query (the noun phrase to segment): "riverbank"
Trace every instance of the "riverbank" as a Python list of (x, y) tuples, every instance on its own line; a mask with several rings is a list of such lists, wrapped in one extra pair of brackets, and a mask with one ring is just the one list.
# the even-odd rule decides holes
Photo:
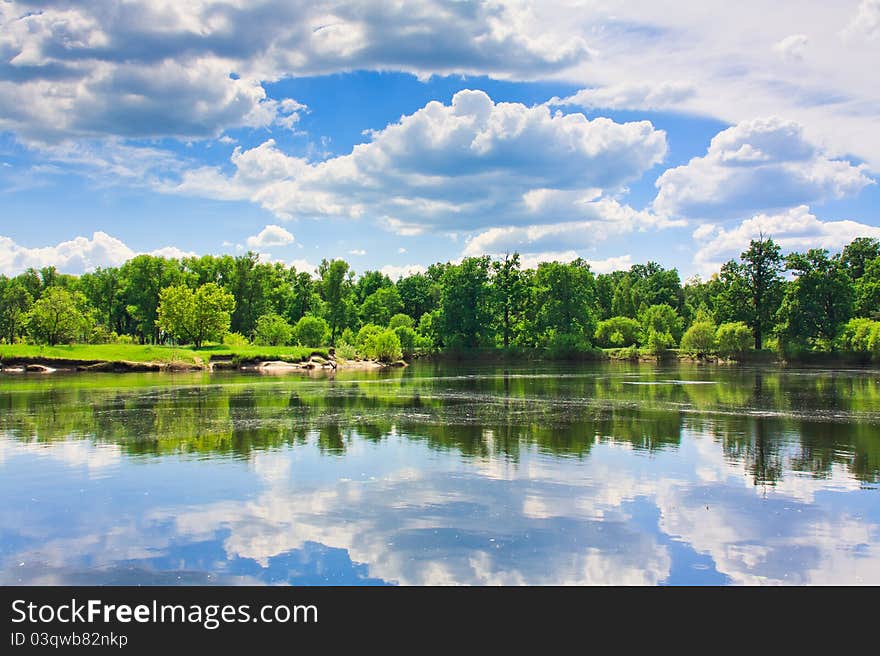
[(198, 350), (167, 346), (110, 344), (112, 345), (77, 345), (55, 346), (12, 345), (0, 346), (0, 372), (9, 374), (71, 372), (165, 372), (235, 370), (267, 373), (346, 369), (376, 369), (405, 366), (405, 362), (384, 363), (370, 360), (348, 360), (337, 358), (333, 348), (241, 346), (233, 347), (224, 345), (210, 346)]

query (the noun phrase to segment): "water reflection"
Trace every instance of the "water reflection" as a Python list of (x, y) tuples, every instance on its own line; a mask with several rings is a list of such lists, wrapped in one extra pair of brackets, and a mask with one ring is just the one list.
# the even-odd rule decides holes
[(880, 583), (880, 516), (876, 486), (880, 473), (880, 380), (872, 373), (612, 366), (575, 370), (455, 370), (421, 366), (388, 375), (349, 374), (331, 380), (185, 376), (174, 381), (150, 375), (0, 382), (0, 583), (142, 583), (447, 584)]

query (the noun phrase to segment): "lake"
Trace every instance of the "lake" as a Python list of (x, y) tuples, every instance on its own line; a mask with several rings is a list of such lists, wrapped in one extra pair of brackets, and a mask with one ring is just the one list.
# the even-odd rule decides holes
[(293, 584), (297, 585), (466, 584), (880, 584), (880, 371), (628, 364), (477, 366), (417, 362), (406, 369), (382, 372), (348, 371), (329, 376), (218, 374), (88, 374), (0, 376), (0, 584)]

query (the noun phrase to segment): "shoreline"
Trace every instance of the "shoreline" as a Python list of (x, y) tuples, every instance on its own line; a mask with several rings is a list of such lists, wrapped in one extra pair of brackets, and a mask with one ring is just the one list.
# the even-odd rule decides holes
[(404, 367), (408, 364), (402, 360), (388, 363), (371, 360), (350, 360), (336, 359), (332, 354), (326, 358), (314, 353), (307, 359), (299, 361), (250, 359), (239, 359), (228, 357), (209, 358), (207, 362), (167, 361), (94, 360), (59, 358), (39, 356), (16, 357), (0, 360), (0, 375), (44, 374), (59, 373), (118, 373), (161, 372), (165, 373), (230, 371), (253, 372), (270, 374), (319, 371), (356, 370), (378, 370)]

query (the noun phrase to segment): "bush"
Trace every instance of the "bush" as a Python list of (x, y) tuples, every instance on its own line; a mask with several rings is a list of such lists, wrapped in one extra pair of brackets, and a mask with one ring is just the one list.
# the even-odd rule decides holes
[(709, 322), (702, 321), (694, 324), (685, 332), (681, 340), (680, 350), (700, 356), (703, 356), (714, 351), (716, 344), (716, 340), (715, 335), (716, 329), (715, 325)]
[(664, 332), (651, 329), (647, 336), (645, 343), (646, 349), (648, 353), (656, 356), (662, 355), (675, 345), (675, 338), (668, 332)]
[[(294, 330), (284, 318), (274, 313), (270, 313), (259, 317), (256, 323), (254, 331), (254, 342), (259, 345), (266, 346), (278, 346), (290, 344), (293, 340), (294, 334)], [(324, 344), (323, 340), (319, 343), (315, 343), (303, 344), (307, 346), (319, 346)]]
[(358, 351), (354, 345), (344, 340), (339, 340), (335, 348), (336, 358), (344, 360), (355, 360), (358, 356)]
[(401, 347), (404, 356), (409, 357), (414, 353), (419, 341), (419, 336), (412, 327), (402, 325), (393, 329), (399, 340)]
[(839, 347), (843, 350), (857, 352), (867, 352), (871, 351), (869, 344), (872, 332), (880, 327), (880, 322), (865, 318), (854, 318), (847, 323), (842, 332), (839, 339)]
[(228, 346), (235, 347), (248, 346), (249, 342), (245, 336), (239, 333), (232, 332), (234, 333), (227, 333), (223, 338), (223, 344)]
[(397, 334), (392, 329), (387, 329), (371, 337), (368, 346), (368, 357), (384, 362), (390, 362), (398, 360), (402, 357), (402, 350), (400, 340)]
[(639, 322), (629, 317), (617, 316), (600, 322), (597, 327), (595, 334), (595, 339), (600, 346), (607, 347), (621, 347), (634, 345), (638, 342), (640, 326)]
[(134, 344), (136, 340), (133, 336), (127, 334), (117, 335), (115, 342), (116, 344), (120, 344), (127, 345)]
[(366, 355), (367, 351), (368, 345), (374, 337), (383, 331), (383, 328), (374, 324), (369, 323), (362, 326), (355, 339), (355, 345), (360, 353)]
[(107, 344), (116, 343), (118, 339), (117, 333), (108, 329), (105, 325), (95, 325), (91, 331), (88, 340), (90, 344)]
[(329, 340), (330, 334), (329, 326), (324, 319), (310, 315), (306, 315), (299, 320), (293, 330), (293, 337), (299, 345), (310, 347), (318, 347), (326, 345)]
[(752, 333), (748, 326), (742, 322), (722, 323), (716, 331), (716, 339), (718, 352), (723, 356), (728, 357), (742, 354), (749, 350), (753, 345), (754, 341)]
[(415, 322), (411, 316), (402, 313), (398, 313), (391, 317), (388, 326), (393, 330), (403, 326), (414, 330)]
[(642, 343), (647, 345), (652, 332), (658, 335), (669, 335), (672, 341), (669, 347), (674, 346), (682, 336), (682, 320), (674, 309), (667, 304), (657, 304), (646, 308), (640, 315), (639, 319), (641, 330)]
[(561, 359), (574, 358), (593, 351), (591, 344), (583, 335), (575, 333), (559, 332), (551, 328), (547, 342), (547, 349), (548, 355), (552, 358)]

